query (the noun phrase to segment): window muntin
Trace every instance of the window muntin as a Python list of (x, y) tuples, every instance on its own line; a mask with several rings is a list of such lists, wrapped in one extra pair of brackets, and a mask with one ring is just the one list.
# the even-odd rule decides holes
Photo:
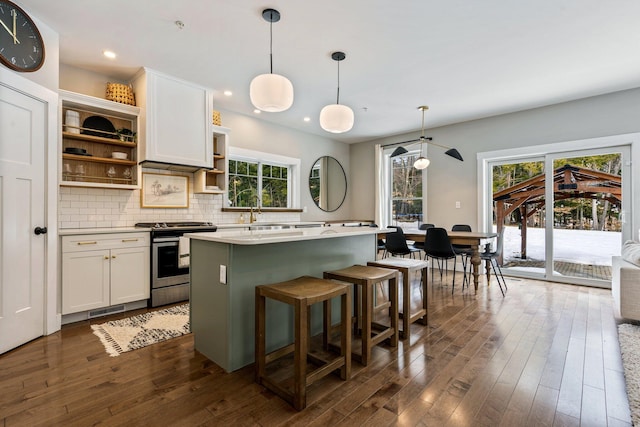
[(258, 161), (230, 158), (229, 163), (229, 202), (232, 207), (257, 207), (290, 208), (290, 179), (291, 173), (289, 165), (282, 165)]
[(391, 224), (398, 224), (407, 228), (416, 228), (423, 221), (423, 171), (413, 167), (415, 160), (420, 156), (419, 152), (409, 152), (408, 154), (390, 158), (391, 177)]

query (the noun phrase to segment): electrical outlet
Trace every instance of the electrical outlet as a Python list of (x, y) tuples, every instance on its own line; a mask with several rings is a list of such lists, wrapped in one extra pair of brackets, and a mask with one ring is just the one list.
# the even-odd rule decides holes
[(460, 209), (461, 207), (461, 203), (460, 201), (456, 201), (455, 203), (455, 207), (456, 209)]
[(219, 280), (221, 284), (226, 284), (227, 282), (227, 273), (226, 266), (224, 265), (220, 265), (220, 275)]

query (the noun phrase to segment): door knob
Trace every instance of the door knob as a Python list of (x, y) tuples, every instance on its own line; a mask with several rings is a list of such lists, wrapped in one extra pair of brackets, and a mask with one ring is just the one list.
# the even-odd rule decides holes
[(44, 234), (46, 234), (48, 230), (47, 231), (47, 227), (39, 227), (39, 226), (34, 229), (34, 233), (37, 235)]

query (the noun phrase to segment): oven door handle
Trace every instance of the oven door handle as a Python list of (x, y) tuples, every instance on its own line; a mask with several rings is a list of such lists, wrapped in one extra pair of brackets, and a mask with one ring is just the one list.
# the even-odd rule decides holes
[(176, 237), (156, 237), (152, 239), (152, 243), (172, 242), (178, 242), (180, 238)]

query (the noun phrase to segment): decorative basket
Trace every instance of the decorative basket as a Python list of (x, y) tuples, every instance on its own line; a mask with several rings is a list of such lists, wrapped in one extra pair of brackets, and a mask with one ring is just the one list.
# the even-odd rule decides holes
[(108, 82), (106, 88), (106, 99), (109, 100), (125, 104), (135, 106), (136, 104), (132, 86), (118, 83), (112, 83)]
[(213, 117), (212, 120), (214, 125), (221, 126), (221, 115), (219, 111), (215, 111), (214, 109), (213, 113)]

